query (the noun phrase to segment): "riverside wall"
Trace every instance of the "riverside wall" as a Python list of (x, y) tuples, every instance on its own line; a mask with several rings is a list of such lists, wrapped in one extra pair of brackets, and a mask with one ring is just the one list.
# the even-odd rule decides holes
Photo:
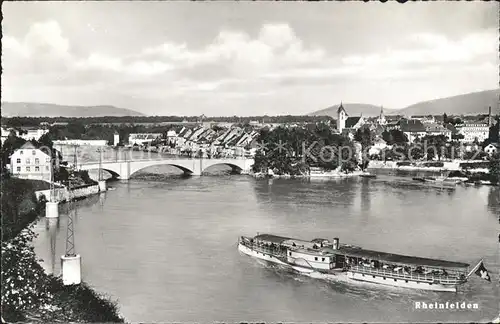
[[(391, 170), (414, 171), (432, 171), (436, 172), (449, 171), (461, 171), (465, 170), (461, 168), (460, 164), (466, 162), (485, 162), (483, 161), (464, 161), (460, 160), (443, 162), (443, 167), (425, 166), (420, 163), (416, 163), (413, 165), (402, 165), (398, 166), (396, 161), (375, 161), (371, 160), (367, 168), (369, 170)], [(475, 169), (468, 169), (469, 172), (480, 172), (489, 173), (488, 169), (482, 168), (477, 168)]]
[[(95, 184), (77, 188), (70, 190), (67, 188), (55, 188), (54, 192), (55, 200), (60, 202), (63, 201), (67, 201), (75, 199), (78, 199), (90, 196), (96, 194), (100, 192), (99, 185)], [(38, 200), (41, 196), (45, 196), (45, 200), (50, 200), (50, 189), (34, 192)]]

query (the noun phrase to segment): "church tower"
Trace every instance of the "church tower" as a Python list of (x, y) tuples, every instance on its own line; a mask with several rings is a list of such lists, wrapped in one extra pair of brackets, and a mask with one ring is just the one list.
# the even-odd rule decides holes
[(346, 121), (348, 116), (346, 111), (343, 106), (341, 102), (339, 107), (337, 111), (337, 129), (341, 134), (345, 127)]
[(386, 125), (387, 123), (384, 112), (383, 107), (382, 105), (381, 107), (380, 114), (378, 119), (378, 123), (381, 125)]

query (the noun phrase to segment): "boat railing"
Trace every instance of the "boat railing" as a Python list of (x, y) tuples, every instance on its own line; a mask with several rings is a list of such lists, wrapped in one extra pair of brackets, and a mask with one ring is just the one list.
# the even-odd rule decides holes
[(268, 254), (281, 257), (286, 257), (286, 251), (285, 249), (281, 250), (278, 248), (274, 248), (268, 247), (265, 245), (257, 244), (249, 242), (247, 242), (244, 240), (240, 240), (240, 243), (245, 246), (257, 252), (260, 252), (264, 254)]
[(445, 284), (459, 284), (465, 281), (457, 277), (446, 276), (440, 275), (439, 276), (433, 275), (422, 275), (411, 272), (407, 274), (398, 272), (390, 271), (382, 269), (377, 269), (361, 266), (349, 266), (348, 270), (365, 274), (369, 274), (382, 276), (386, 276), (392, 278), (396, 278), (408, 280), (415, 280), (429, 282), (433, 283), (437, 281), (438, 283)]

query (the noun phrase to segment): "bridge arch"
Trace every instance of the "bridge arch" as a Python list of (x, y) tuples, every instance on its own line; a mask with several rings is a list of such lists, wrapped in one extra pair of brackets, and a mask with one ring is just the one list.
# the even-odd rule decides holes
[[(102, 162), (101, 168), (109, 172), (114, 176), (119, 176), (120, 179), (125, 180), (129, 179), (133, 174), (148, 167), (160, 165), (167, 165), (175, 167), (181, 170), (188, 175), (200, 175), (207, 169), (216, 165), (228, 165), (234, 170), (249, 170), (253, 163), (253, 159), (192, 159), (175, 158), (171, 159), (147, 160), (134, 160), (110, 161)], [(79, 166), (84, 170), (91, 170), (100, 168), (98, 163), (85, 163)]]
[(244, 168), (244, 166), (239, 165), (235, 163), (223, 162), (216, 162), (218, 163), (214, 163), (207, 166), (203, 166), (203, 168), (201, 171), (201, 173), (205, 173), (208, 169), (213, 167), (216, 166), (223, 165), (231, 167), (232, 171), (237, 171), (241, 172)]
[(146, 163), (143, 165), (131, 166), (130, 168), (130, 172), (128, 176), (129, 178), (131, 177), (138, 172), (147, 168), (150, 167), (162, 165), (163, 166), (172, 166), (184, 172), (184, 174), (189, 175), (193, 174), (193, 170), (184, 165), (180, 163), (167, 162), (163, 161), (151, 161), (151, 163)]
[[(104, 171), (108, 172), (110, 174), (112, 178), (116, 179), (121, 177), (120, 173), (115, 170), (112, 168), (108, 168), (102, 167), (101, 169)], [(95, 172), (97, 176), (99, 172), (99, 167), (98, 166), (94, 167), (80, 168), (83, 170), (89, 171), (89, 175), (90, 174)]]

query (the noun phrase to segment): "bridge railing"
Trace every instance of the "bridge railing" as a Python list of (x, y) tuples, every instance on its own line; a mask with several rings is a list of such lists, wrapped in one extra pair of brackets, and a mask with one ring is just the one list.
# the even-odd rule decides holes
[[(175, 156), (158, 156), (160, 157), (142, 158), (128, 158), (118, 159), (102, 160), (101, 163), (105, 164), (106, 163), (132, 162), (151, 161), (174, 160), (232, 160), (251, 160), (254, 158), (242, 157), (221, 157), (217, 158), (199, 157)], [(99, 162), (98, 160), (91, 160), (87, 161), (83, 161), (77, 164), (81, 165), (94, 164), (98, 164)]]

